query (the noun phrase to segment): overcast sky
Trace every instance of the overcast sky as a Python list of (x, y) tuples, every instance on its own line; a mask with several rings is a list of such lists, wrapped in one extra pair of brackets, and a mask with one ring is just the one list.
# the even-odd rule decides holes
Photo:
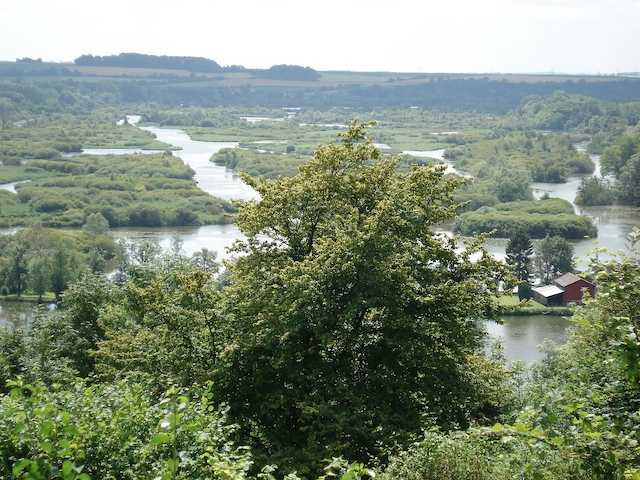
[(102, 55), (128, 52), (209, 57), (224, 65), (239, 64), (249, 67), (265, 67), (279, 63), (299, 64), (320, 69), (432, 72), (538, 72), (611, 73), (640, 70), (640, 0), (229, 0), (0, 0), (0, 59), (9, 60), (25, 56), (65, 62), (85, 53)]

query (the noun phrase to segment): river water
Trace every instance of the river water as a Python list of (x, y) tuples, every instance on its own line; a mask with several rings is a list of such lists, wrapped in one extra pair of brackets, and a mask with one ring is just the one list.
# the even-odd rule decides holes
[[(217, 142), (195, 142), (181, 130), (153, 127), (143, 127), (157, 136), (159, 140), (182, 148), (176, 154), (194, 168), (199, 186), (210, 194), (227, 199), (255, 199), (258, 195), (230, 171), (209, 162), (210, 156), (222, 148), (229, 148), (237, 145)], [(564, 318), (548, 316), (505, 316), (500, 324), (495, 322), (483, 322), (490, 338), (497, 339), (502, 344), (506, 358), (530, 363), (540, 360), (544, 354), (538, 347), (548, 340), (559, 344), (565, 341), (567, 328), (571, 321)], [(121, 238), (154, 238), (167, 248), (174, 237), (181, 238), (185, 252), (190, 254), (203, 248), (216, 251), (220, 258), (229, 258), (226, 250), (241, 234), (235, 225), (216, 226), (216, 225), (192, 228), (166, 229), (137, 229), (115, 230), (114, 235)], [(640, 224), (640, 216), (637, 209), (627, 209), (620, 207), (587, 208), (581, 213), (590, 215), (599, 227), (599, 240), (590, 239), (575, 243), (576, 253), (581, 264), (586, 264), (588, 254), (594, 247), (602, 245), (612, 250), (625, 249), (625, 237), (634, 225)], [(572, 178), (565, 184), (538, 184), (534, 186), (536, 195), (540, 196), (545, 192), (554, 197), (565, 198), (573, 204), (580, 179)], [(446, 164), (448, 173), (461, 174), (444, 156), (444, 150), (429, 151), (411, 151), (403, 152), (414, 156), (434, 158)], [(500, 259), (505, 257), (506, 239), (490, 239), (487, 246), (490, 252)], [(599, 159), (595, 157), (597, 168), (599, 173)]]
[(569, 319), (557, 316), (534, 315), (530, 316), (505, 316), (501, 318), (501, 323), (490, 321), (483, 322), (484, 327), (490, 339), (498, 340), (502, 346), (505, 358), (511, 361), (519, 361), (529, 364), (536, 362), (544, 358), (545, 353), (540, 347), (547, 342), (552, 342), (559, 345), (566, 341), (567, 330), (571, 323)]
[(17, 193), (16, 189), (16, 185), (29, 182), (29, 180), (23, 180), (25, 181), (12, 182), (10, 183), (0, 184), (0, 190), (8, 191), (9, 192), (13, 193)]
[(445, 173), (449, 174), (453, 174), (463, 176), (465, 175), (457, 169), (453, 163), (445, 158), (446, 149), (439, 149), (437, 150), (424, 151), (420, 150), (407, 150), (402, 152), (403, 154), (408, 155), (419, 158), (425, 158), (434, 159), (439, 161), (446, 166)]
[(226, 168), (210, 162), (211, 155), (225, 148), (235, 148), (239, 144), (232, 142), (205, 142), (192, 140), (184, 131), (177, 129), (153, 127), (140, 127), (144, 130), (151, 132), (161, 141), (181, 148), (175, 154), (195, 170), (195, 179), (201, 189), (210, 194), (226, 200), (249, 200), (256, 199), (258, 195), (253, 189), (240, 180), (237, 174)]
[[(21, 328), (28, 327), (34, 320), (36, 313), (37, 304), (32, 302), (3, 301), (0, 297), (0, 327), (17, 328)], [(44, 306), (49, 310), (51, 310), (56, 306), (53, 304), (48, 304)]]
[[(547, 183), (532, 183), (532, 190), (534, 197), (538, 199), (546, 194), (554, 198), (559, 198), (569, 201), (573, 206), (576, 214), (590, 217), (598, 229), (598, 237), (593, 239), (587, 239), (574, 242), (577, 268), (587, 269), (589, 256), (597, 249), (605, 248), (607, 250), (598, 254), (599, 258), (605, 260), (610, 258), (616, 253), (628, 251), (627, 237), (633, 228), (640, 225), (640, 209), (636, 207), (615, 206), (581, 207), (575, 204), (578, 189), (583, 177), (579, 176), (569, 177), (568, 182), (559, 184)], [(601, 177), (600, 155), (590, 155), (595, 167), (592, 176)], [(580, 151), (584, 151), (584, 146), (579, 145), (575, 147)]]

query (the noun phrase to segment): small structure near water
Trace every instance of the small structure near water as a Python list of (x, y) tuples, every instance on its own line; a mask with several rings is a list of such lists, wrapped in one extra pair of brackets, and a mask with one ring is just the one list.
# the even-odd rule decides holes
[(555, 306), (566, 305), (570, 303), (582, 303), (584, 291), (588, 291), (590, 296), (594, 297), (596, 293), (596, 286), (591, 282), (573, 273), (567, 273), (555, 279), (553, 284), (536, 287), (532, 288), (534, 300), (546, 306)]
[(546, 286), (535, 287), (532, 289), (533, 295), (533, 299), (542, 304), (546, 306), (560, 306), (564, 304), (563, 299), (564, 290), (560, 288), (555, 285), (544, 285)]

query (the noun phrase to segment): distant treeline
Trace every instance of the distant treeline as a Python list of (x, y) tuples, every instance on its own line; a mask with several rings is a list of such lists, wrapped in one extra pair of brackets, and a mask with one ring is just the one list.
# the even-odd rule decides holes
[(202, 57), (152, 55), (136, 53), (121, 53), (118, 55), (98, 56), (88, 55), (82, 55), (74, 60), (75, 64), (81, 66), (100, 66), (134, 68), (151, 68), (184, 70), (196, 72), (203, 72), (212, 73), (224, 71), (218, 63), (213, 60)]
[(145, 85), (137, 83), (120, 84), (120, 89), (127, 101), (140, 102), (155, 102), (173, 106), (182, 105), (207, 106), (253, 106), (278, 107), (285, 105), (320, 109), (338, 106), (359, 109), (367, 109), (416, 106), (446, 111), (472, 111), (496, 113), (506, 113), (518, 107), (525, 98), (534, 95), (550, 95), (557, 91), (590, 96), (609, 101), (627, 101), (640, 100), (640, 80), (617, 80), (587, 83), (575, 82), (513, 83), (483, 79), (448, 79), (423, 84), (406, 86), (356, 85), (299, 87), (260, 86), (228, 87), (193, 82)]
[[(266, 86), (254, 85), (222, 86), (214, 82), (201, 79), (184, 80), (170, 79), (104, 79), (85, 81), (80, 77), (41, 80), (37, 77), (26, 79), (24, 73), (19, 80), (9, 79), (0, 82), (0, 96), (7, 96), (17, 103), (32, 103), (31, 98), (40, 98), (32, 107), (38, 109), (49, 108), (58, 109), (89, 102), (93, 105), (104, 104), (156, 103), (165, 106), (258, 106), (278, 108), (291, 105), (321, 110), (336, 107), (346, 107), (363, 110), (414, 106), (441, 111), (470, 111), (496, 113), (505, 113), (516, 109), (528, 97), (550, 95), (557, 91), (588, 96), (603, 100), (619, 102), (640, 100), (640, 79), (619, 79), (596, 82), (563, 82), (517, 83), (484, 79), (444, 79), (422, 84), (397, 86), (389, 85), (328, 85), (321, 82), (310, 82), (303, 86), (270, 85)], [(19, 77), (6, 66), (18, 65), (0, 63), (0, 77)], [(59, 107), (42, 102), (45, 97), (50, 103), (63, 98), (65, 103)]]
[(320, 74), (314, 69), (297, 65), (275, 65), (267, 69), (256, 69), (248, 70), (238, 65), (223, 67), (213, 60), (201, 57), (169, 56), (163, 56), (133, 53), (122, 53), (118, 55), (101, 56), (83, 55), (74, 60), (74, 64), (81, 66), (116, 67), (125, 68), (137, 68), (183, 70), (202, 73), (213, 73), (239, 71), (249, 71), (255, 78), (267, 78), (277, 80), (285, 80), (310, 81), (320, 79)]
[[(336, 106), (359, 108), (407, 107), (412, 106), (449, 111), (476, 111), (498, 113), (505, 113), (514, 109), (529, 95), (548, 95), (560, 90), (570, 93), (585, 95), (612, 101), (625, 101), (640, 100), (640, 80), (609, 81), (586, 83), (511, 83), (479, 79), (454, 79), (409, 86), (389, 86), (367, 85), (328, 87), (300, 87), (296, 88), (276, 87), (219, 87), (208, 85), (193, 85), (187, 84), (158, 85), (150, 89), (138, 88), (139, 97), (133, 101), (153, 101), (173, 105), (183, 104), (209, 106), (224, 105), (280, 107), (284, 105), (293, 105), (309, 108), (330, 108)], [(123, 85), (122, 89), (130, 93), (133, 86)]]

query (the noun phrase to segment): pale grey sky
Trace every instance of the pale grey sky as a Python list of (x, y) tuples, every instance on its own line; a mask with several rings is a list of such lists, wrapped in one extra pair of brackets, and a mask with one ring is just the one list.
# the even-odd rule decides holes
[(438, 72), (528, 72), (611, 73), (640, 70), (640, 0), (229, 0), (0, 0), (0, 60), (26, 56), (58, 61), (70, 60), (84, 53), (104, 55), (126, 51), (159, 54), (205, 56), (224, 64), (240, 64), (250, 67), (267, 67), (278, 62), (312, 66), (317, 69)]

